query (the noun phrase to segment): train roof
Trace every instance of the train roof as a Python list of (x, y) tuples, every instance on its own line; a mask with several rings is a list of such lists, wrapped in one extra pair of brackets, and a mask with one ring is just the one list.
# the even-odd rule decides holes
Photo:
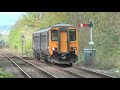
[(51, 28), (52, 27), (45, 29), (38, 29), (40, 30), (33, 32), (35, 33), (39, 33), (49, 31)]
[(51, 27), (53, 27), (64, 26), (75, 26), (73, 25), (67, 24), (61, 23), (63, 24), (57, 24)]
[(74, 25), (67, 24), (61, 23), (62, 24), (57, 24), (53, 26), (46, 29), (40, 29), (32, 34), (37, 33), (39, 33), (49, 31), (51, 28), (56, 27), (69, 26), (67, 27), (72, 26), (73, 28)]

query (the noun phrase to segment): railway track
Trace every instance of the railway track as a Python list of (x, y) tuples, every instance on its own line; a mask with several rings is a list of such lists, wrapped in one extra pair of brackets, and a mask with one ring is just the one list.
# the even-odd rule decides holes
[[(70, 74), (83, 78), (117, 78), (117, 77), (106, 74), (94, 71), (83, 67), (80, 67), (73, 65), (73, 67), (68, 68), (70, 67), (67, 68), (63, 68), (50, 63), (46, 63), (46, 64), (54, 67), (62, 70)], [(45, 63), (44, 61), (40, 61), (38, 62)], [(37, 59), (37, 61), (38, 61), (38, 60)], [(84, 74), (83, 75), (83, 73), (84, 73)]]
[[(68, 70), (66, 70), (60, 67), (56, 66), (55, 65), (50, 63), (46, 63), (43, 61), (38, 61), (39, 63), (43, 63), (52, 67), (54, 67), (69, 74), (77, 78), (86, 78), (86, 77), (80, 74), (73, 72), (72, 72)], [(36, 61), (37, 61), (37, 60), (36, 59)]]
[[(46, 67), (50, 66), (51, 67), (48, 67), (52, 69), (47, 71), (50, 75), (51, 71), (55, 70), (53, 71), (56, 72), (54, 71), (58, 71), (58, 73), (62, 72), (60, 73), (66, 73), (70, 75), (66, 76), (68, 75), (64, 76), (65, 75), (61, 76), (59, 75), (57, 76), (58, 75), (55, 76), (54, 73), (51, 75), (54, 76), (56, 77), (54, 78), (58, 77), (59, 78), (67, 78), (65, 77), (72, 78), (116, 78), (116, 77), (109, 75), (98, 72), (91, 70), (88, 69), (83, 67), (80, 67), (73, 65), (73, 67), (63, 68), (50, 63), (45, 63), (44, 61), (40, 60), (41, 61), (35, 60), (31, 60), (36, 62), (37, 63), (33, 65), (36, 67), (40, 68), (40, 66), (42, 66)], [(18, 56), (17, 57), (25, 61), (26, 62), (27, 62), (29, 61), (27, 60), (26, 60)], [(31, 65), (32, 64), (34, 63), (29, 62)], [(42, 68), (44, 67), (41, 67), (42, 71), (43, 69)], [(37, 65), (38, 64), (40, 65)]]
[[(47, 73), (51, 74), (52, 73), (52, 76), (54, 76), (55, 78), (86, 78), (84, 76), (80, 75), (81, 74), (74, 73), (67, 70), (65, 70), (61, 68), (51, 64), (48, 64), (48, 63), (47, 64), (44, 61), (43, 62), (42, 61), (40, 62), (36, 60), (36, 61), (35, 60), (31, 60), (36, 62), (36, 64), (33, 64), (33, 62), (30, 62), (31, 61), (26, 60), (18, 56), (14, 55), (11, 53), (14, 57), (18, 57), (20, 59), (35, 66), (35, 67), (40, 68), (41, 67), (42, 70), (46, 71)], [(39, 64), (39, 65), (36, 65), (36, 64)], [(50, 66), (48, 67), (48, 66)], [(52, 72), (52, 71), (54, 71)], [(49, 69), (48, 68), (49, 68)], [(22, 70), (23, 71), (23, 70)], [(27, 75), (28, 76), (28, 75)]]
[(12, 54), (7, 54), (3, 53), (5, 57), (7, 57), (18, 69), (19, 67), (20, 72), (27, 78), (58, 78), (54, 75), (53, 75), (50, 73), (46, 71), (32, 63), (19, 57), (15, 56)]
[(117, 78), (117, 77), (106, 74), (94, 71), (83, 67), (80, 67), (73, 65), (73, 68), (84, 71), (88, 73), (96, 75), (102, 78)]
[[(52, 73), (51, 71), (54, 71), (54, 73), (53, 74), (55, 74), (58, 78), (85, 78), (85, 77), (79, 74), (76, 73), (74, 73), (67, 70), (65, 70), (59, 67), (57, 67), (49, 63), (45, 63), (44, 61), (37, 61), (37, 60), (35, 62), (40, 65), (37, 65), (38, 67), (44, 66), (43, 68), (45, 69), (45, 66), (46, 68), (52, 68), (48, 70), (48, 72)], [(34, 63), (32, 62), (32, 63)], [(21, 58), (21, 57), (20, 57)], [(57, 71), (57, 72), (56, 71)], [(56, 73), (55, 72), (56, 72)], [(57, 73), (57, 74), (56, 74)], [(62, 75), (63, 74), (63, 75)]]
[[(78, 67), (74, 65), (73, 67), (64, 68), (51, 64), (48, 63), (48, 65), (49, 65), (62, 70), (70, 74), (78, 76), (81, 76), (81, 78), (116, 78), (116, 77), (109, 75), (98, 72), (92, 70), (86, 69), (88, 68)], [(43, 63), (45, 62), (43, 61), (38, 61)]]

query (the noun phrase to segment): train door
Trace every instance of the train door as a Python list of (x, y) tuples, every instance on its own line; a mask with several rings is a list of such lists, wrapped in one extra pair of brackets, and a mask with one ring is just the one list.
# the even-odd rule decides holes
[(68, 44), (67, 40), (68, 42), (67, 37), (67, 31), (61, 31), (60, 34), (60, 49), (61, 53), (67, 53), (68, 52), (68, 48), (67, 45), (68, 47), (67, 43)]

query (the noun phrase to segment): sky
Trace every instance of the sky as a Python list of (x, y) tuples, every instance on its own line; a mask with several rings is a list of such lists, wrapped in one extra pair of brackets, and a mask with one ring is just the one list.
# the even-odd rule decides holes
[[(0, 33), (6, 33), (10, 31), (9, 27), (7, 26), (11, 26), (15, 24), (17, 20), (19, 20), (22, 15), (24, 12), (0, 12)], [(9, 29), (6, 29), (7, 28)]]
[(0, 12), (0, 26), (3, 25), (13, 25), (20, 17), (23, 13), (24, 12)]

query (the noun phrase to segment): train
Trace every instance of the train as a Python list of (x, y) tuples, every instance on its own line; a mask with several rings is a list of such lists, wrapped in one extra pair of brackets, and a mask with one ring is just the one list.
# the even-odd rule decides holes
[(72, 66), (72, 64), (76, 62), (77, 60), (78, 62), (78, 52), (79, 48), (77, 47), (79, 47), (78, 38), (78, 30), (74, 27), (76, 26), (68, 24), (62, 23), (58, 24), (57, 24), (53, 26), (49, 27), (45, 29), (41, 29), (34, 32), (33, 31), (32, 40), (32, 44), (33, 54), (36, 59), (39, 60), (43, 59), (46, 62), (48, 62), (60, 64), (66, 64)]

